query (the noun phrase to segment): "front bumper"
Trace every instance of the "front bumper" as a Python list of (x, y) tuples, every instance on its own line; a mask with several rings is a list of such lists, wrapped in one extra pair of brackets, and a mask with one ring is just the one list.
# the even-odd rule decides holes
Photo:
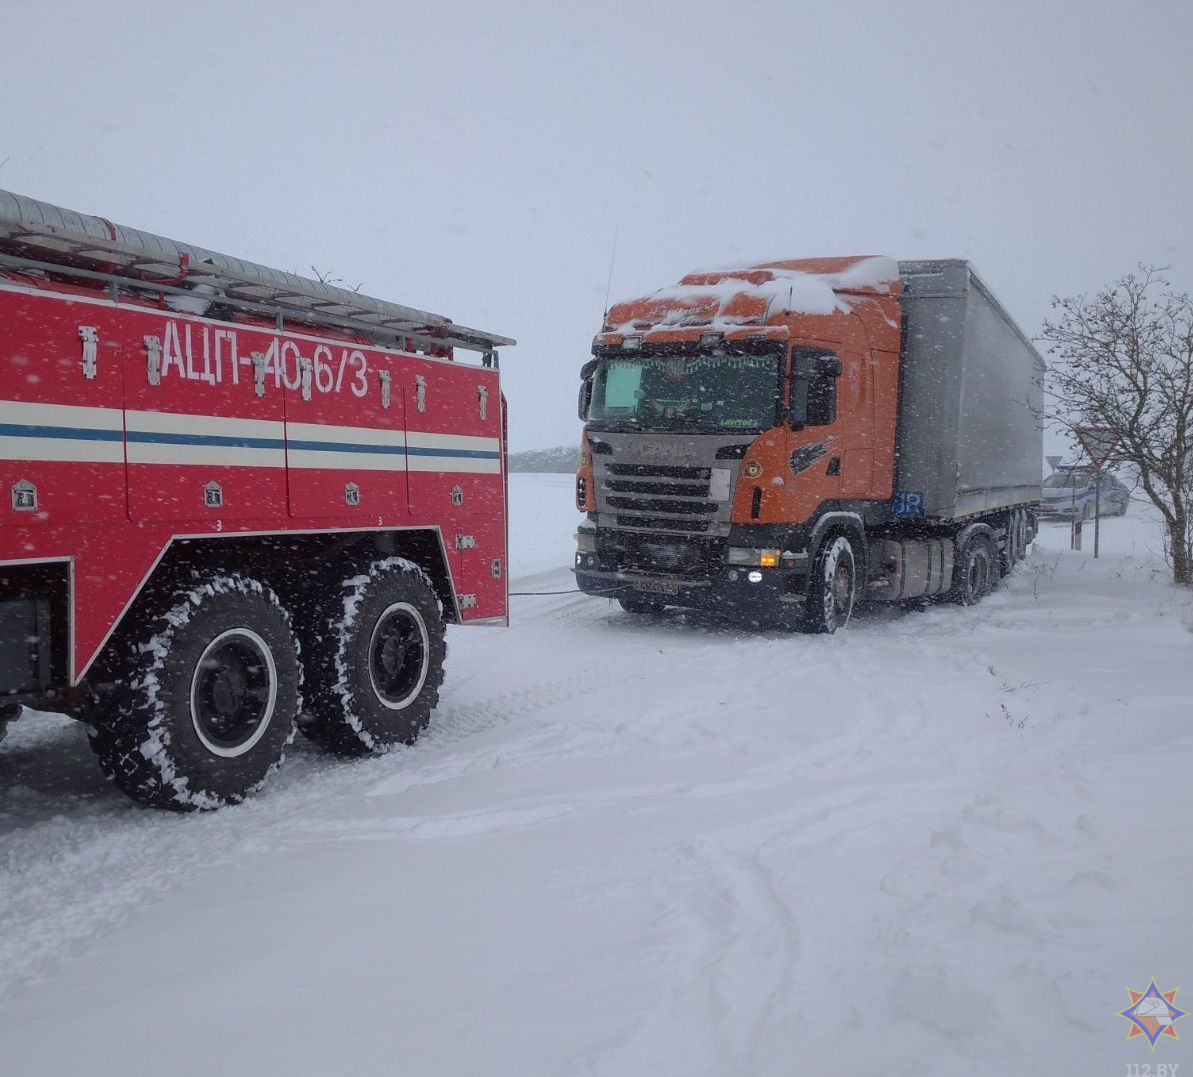
[[(573, 568), (580, 590), (591, 595), (616, 599), (654, 598), (662, 604), (716, 612), (739, 619), (773, 620), (797, 614), (804, 605), (809, 569), (807, 551), (787, 527), (782, 533), (771, 527), (734, 526), (726, 537), (690, 536), (594, 526), (590, 523), (579, 527)], [(779, 563), (766, 568), (762, 554), (778, 555)]]
[(586, 594), (614, 599), (627, 598), (655, 598), (662, 604), (710, 611), (737, 618), (752, 617), (771, 619), (796, 614), (803, 608), (807, 581), (806, 571), (802, 569), (726, 567), (710, 577), (697, 578), (605, 571), (578, 566), (574, 569), (578, 587)]

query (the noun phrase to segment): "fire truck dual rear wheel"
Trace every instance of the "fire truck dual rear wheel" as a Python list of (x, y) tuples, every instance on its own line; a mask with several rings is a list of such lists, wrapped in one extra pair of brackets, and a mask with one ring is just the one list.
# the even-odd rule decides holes
[(442, 681), (446, 646), (443, 620), (431, 581), (420, 567), (400, 557), (373, 562), (365, 571), (346, 580), (316, 614), (311, 643), (306, 647), (309, 708), (300, 721), (301, 731), (326, 749), (345, 755), (380, 754), (397, 745), (412, 743), (428, 724)]
[(159, 615), (132, 636), (132, 664), (123, 677), (123, 689), (94, 712), (91, 743), (106, 774), (128, 795), (149, 805), (180, 811), (214, 808), (239, 801), (261, 784), (279, 763), (295, 728), (300, 676), (297, 647), (286, 614), (275, 594), (258, 582), (233, 574), (214, 574), (175, 594)]

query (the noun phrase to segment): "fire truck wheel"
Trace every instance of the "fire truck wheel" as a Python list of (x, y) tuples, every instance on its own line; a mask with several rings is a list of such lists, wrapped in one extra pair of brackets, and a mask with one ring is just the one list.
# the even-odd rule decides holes
[(352, 756), (384, 753), (396, 745), (412, 743), (427, 726), (438, 698), (446, 649), (444, 623), (432, 582), (417, 564), (395, 556), (375, 562), (362, 573), (347, 579), (315, 621), (315, 636), (323, 641), (308, 649), (307, 680), (310, 691), (310, 709), (300, 719), (300, 728), (305, 735), (329, 751)]
[(818, 553), (813, 568), (806, 603), (806, 627), (813, 632), (833, 633), (847, 624), (852, 612), (856, 595), (856, 565), (851, 542), (845, 535), (826, 540)]
[(204, 577), (163, 603), (162, 611), (130, 636), (132, 660), (121, 679), (124, 687), (92, 712), (91, 744), (105, 773), (124, 793), (148, 805), (179, 811), (210, 809), (238, 802), (258, 787), (280, 763), (296, 726), (301, 674), (297, 647), (287, 614), (274, 593), (254, 579), (222, 574)]
[(979, 602), (992, 588), (996, 580), (996, 562), (992, 544), (986, 535), (979, 533), (970, 537), (955, 564), (953, 585), (949, 593), (951, 601), (964, 605), (973, 605)]

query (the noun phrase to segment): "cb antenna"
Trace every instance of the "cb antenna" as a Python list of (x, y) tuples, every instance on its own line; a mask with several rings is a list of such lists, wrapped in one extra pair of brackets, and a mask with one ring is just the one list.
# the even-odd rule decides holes
[(608, 315), (611, 291), (611, 286), (614, 268), (618, 237), (618, 227), (615, 227), (607, 281), (607, 286), (604, 307), (604, 316)]

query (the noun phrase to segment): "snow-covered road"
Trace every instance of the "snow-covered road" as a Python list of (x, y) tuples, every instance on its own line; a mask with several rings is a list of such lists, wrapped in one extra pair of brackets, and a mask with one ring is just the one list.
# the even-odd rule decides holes
[[(794, 1075), (1122, 1074), (1127, 1063), (1190, 1062), (1180, 1042), (1126, 1043), (1126, 987), (1172, 989), (1193, 973), (1189, 824), (1193, 817), (1190, 602), (1164, 585), (1152, 525), (1137, 507), (1124, 519), (1104, 522), (1104, 559), (1066, 552), (1065, 529), (1046, 526), (1033, 558), (979, 608), (873, 613), (834, 638), (742, 631), (698, 617), (638, 623), (607, 602), (574, 595), (516, 599), (511, 630), (453, 629), (442, 703), (428, 735), (409, 751), (348, 765), (298, 743), (273, 784), (248, 804), (213, 814), (179, 817), (139, 809), (103, 784), (80, 729), (59, 718), (17, 722), (0, 750), (0, 1074), (436, 1075)], [(513, 476), (515, 590), (566, 590), (572, 523), (569, 476)]]

